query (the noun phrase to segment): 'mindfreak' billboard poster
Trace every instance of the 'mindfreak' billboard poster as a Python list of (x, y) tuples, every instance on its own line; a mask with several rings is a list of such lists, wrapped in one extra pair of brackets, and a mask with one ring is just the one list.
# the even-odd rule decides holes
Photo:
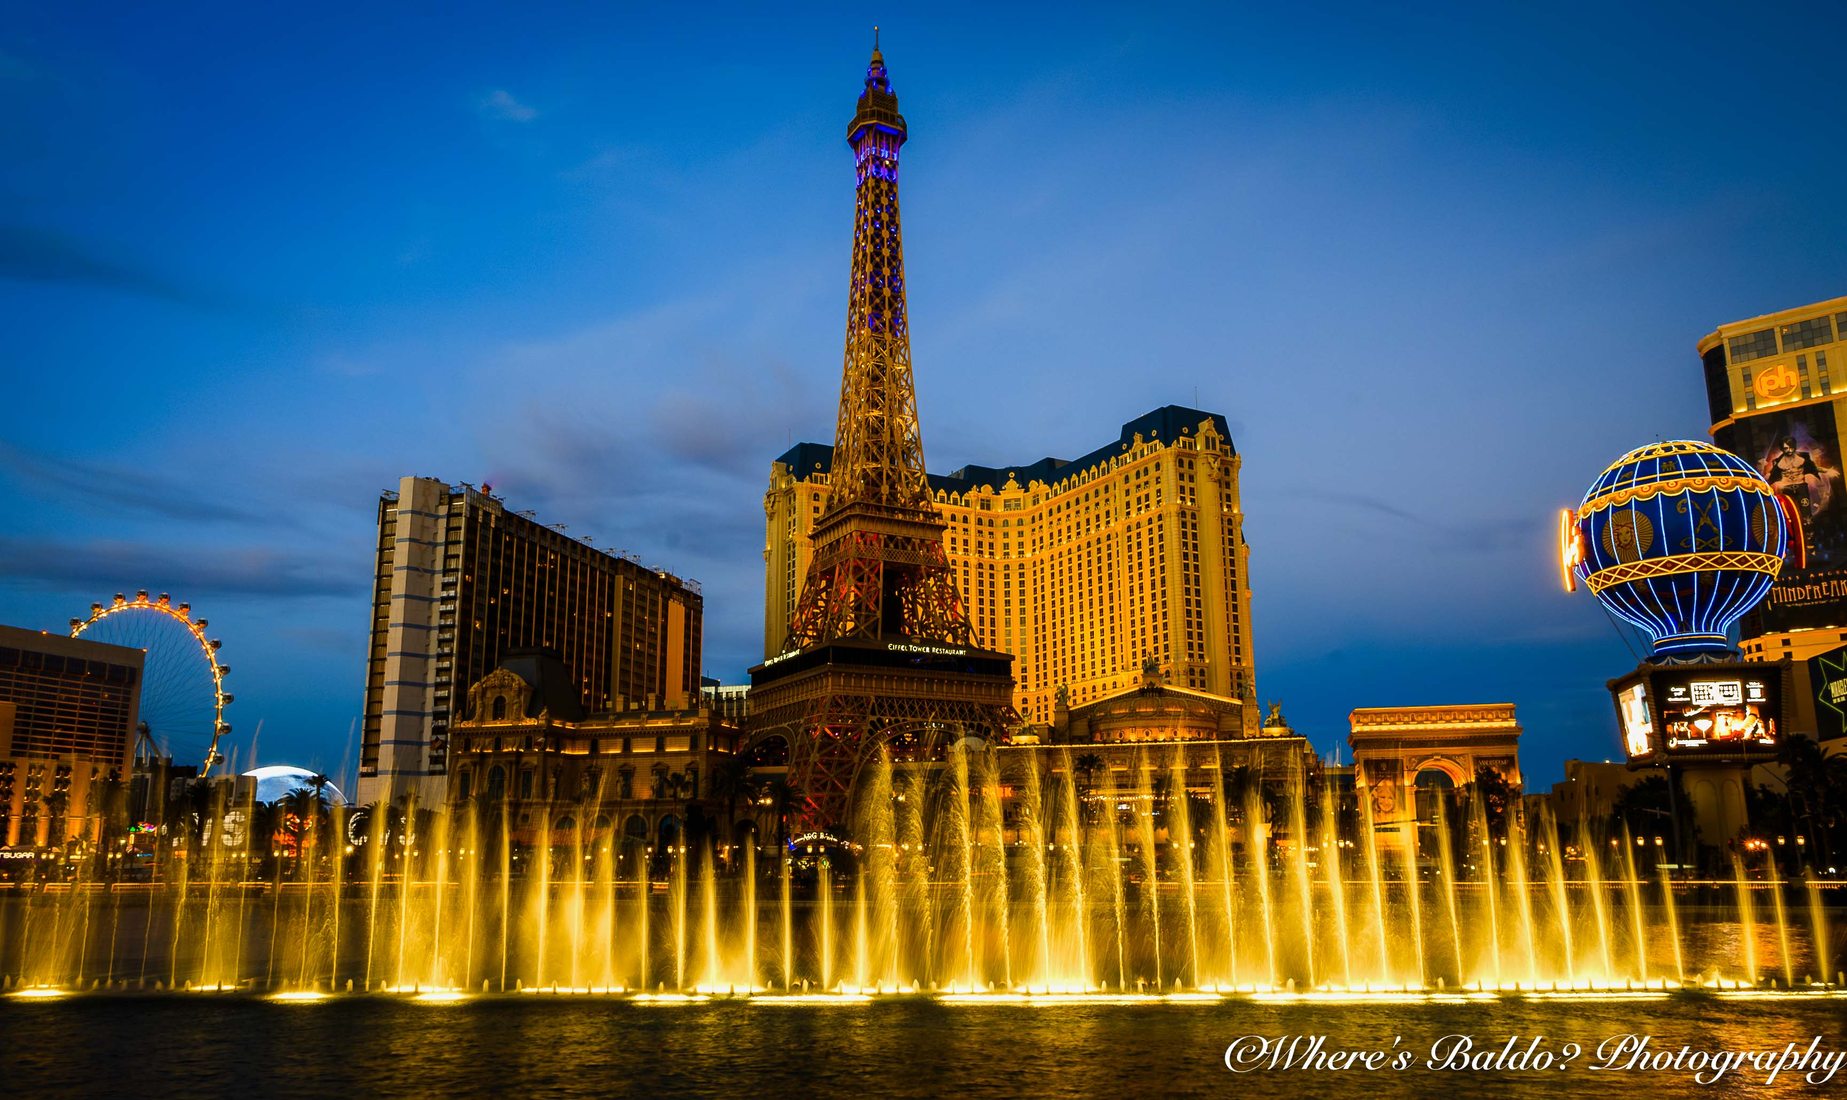
[(1805, 565), (1786, 564), (1756, 616), (1760, 633), (1837, 626), (1847, 623), (1847, 487), (1843, 486), (1839, 435), (1832, 402), (1748, 417), (1721, 434), (1719, 442), (1753, 463), (1773, 487), (1793, 502), (1807, 548)]

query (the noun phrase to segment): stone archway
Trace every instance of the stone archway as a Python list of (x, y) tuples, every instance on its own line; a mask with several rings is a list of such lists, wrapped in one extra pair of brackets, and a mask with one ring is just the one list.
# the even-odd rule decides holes
[(1436, 825), (1446, 803), (1465, 785), (1456, 781), (1457, 768), (1433, 762), (1420, 767), (1413, 777), (1412, 786), (1415, 802), (1415, 819), (1421, 825)]

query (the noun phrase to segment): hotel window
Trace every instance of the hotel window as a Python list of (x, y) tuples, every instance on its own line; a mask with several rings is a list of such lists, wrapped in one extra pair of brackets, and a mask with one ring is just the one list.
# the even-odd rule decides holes
[(1780, 331), (1783, 348), (1787, 351), (1801, 350), (1832, 342), (1834, 337), (1830, 318), (1825, 315), (1781, 327)]
[(1770, 328), (1731, 338), (1727, 341), (1728, 354), (1731, 362), (1736, 363), (1744, 362), (1776, 354), (1778, 349), (1775, 331)]

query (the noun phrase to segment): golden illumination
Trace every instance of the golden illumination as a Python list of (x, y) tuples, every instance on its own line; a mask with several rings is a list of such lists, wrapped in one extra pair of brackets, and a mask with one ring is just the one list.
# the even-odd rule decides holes
[(1584, 553), (1580, 535), (1577, 528), (1575, 512), (1568, 508), (1561, 510), (1558, 528), (1558, 548), (1562, 582), (1566, 592), (1575, 592), (1577, 586), (1576, 569), (1583, 561)]
[(217, 652), (221, 643), (206, 635), (207, 620), (192, 618), (188, 602), (174, 603), (169, 595), (164, 593), (151, 599), (147, 590), (138, 590), (133, 600), (118, 592), (110, 604), (93, 603), (88, 619), (71, 619), (70, 637), (76, 638), (109, 617), (128, 612), (151, 612), (166, 616), (185, 628), (203, 653), (213, 682), (214, 699), (213, 729), (200, 777), (210, 777), (213, 768), (221, 759), (217, 750), (220, 737), (225, 732), (224, 711), (232, 697), (224, 691), (224, 678), (229, 670), (218, 661)]
[[(1126, 427), (1118, 444), (1040, 476), (1021, 470), (971, 468), (958, 486), (940, 480), (931, 488), (950, 566), (978, 645), (1014, 655), (1015, 707), (1028, 723), (1051, 723), (1063, 686), (1069, 706), (1078, 707), (1137, 687), (1145, 658), (1156, 660), (1171, 684), (1249, 703), (1254, 671), (1250, 623), (1250, 594), (1239, 485), (1241, 460), (1216, 416), (1172, 407), (1157, 431), (1153, 414), (1137, 422), (1149, 436)], [(766, 497), (765, 656), (782, 651), (813, 554), (811, 534), (832, 503), (833, 473), (813, 462), (798, 470), (807, 451), (800, 446), (773, 463)], [(1246, 736), (1257, 736), (1260, 714), (1247, 704)]]

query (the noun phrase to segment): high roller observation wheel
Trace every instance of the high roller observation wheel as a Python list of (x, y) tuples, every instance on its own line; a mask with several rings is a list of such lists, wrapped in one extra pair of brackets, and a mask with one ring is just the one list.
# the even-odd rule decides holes
[[(224, 761), (218, 746), (231, 727), (224, 720), (225, 709), (235, 698), (223, 688), (230, 668), (217, 659), (222, 642), (207, 636), (208, 619), (192, 617), (189, 603), (175, 602), (167, 592), (151, 598), (147, 590), (139, 590), (132, 599), (118, 592), (110, 603), (92, 603), (88, 617), (70, 619), (70, 636), (142, 649), (146, 655), (141, 693), (141, 720), (155, 739), (183, 740), (193, 748), (205, 744), (202, 777), (210, 777), (213, 768)], [(157, 728), (155, 722), (179, 728)]]

